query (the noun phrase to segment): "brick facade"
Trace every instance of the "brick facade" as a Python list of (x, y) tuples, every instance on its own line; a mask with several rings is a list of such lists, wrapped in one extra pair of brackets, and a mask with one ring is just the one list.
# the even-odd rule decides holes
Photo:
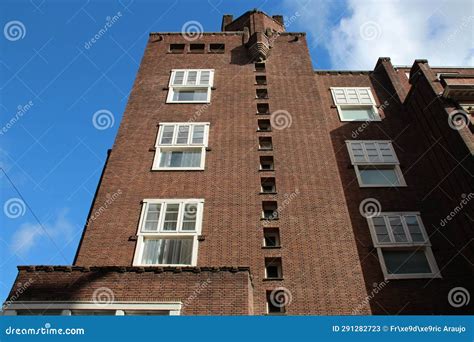
[[(251, 277), (244, 271), (161, 273), (133, 269), (129, 272), (67, 271), (21, 268), (17, 283), (32, 276), (38, 279), (22, 300), (87, 299), (97, 286), (109, 286), (120, 300), (185, 300), (196, 284), (209, 276), (213, 283), (181, 314), (266, 314), (267, 292), (282, 286), (291, 293), (291, 302), (286, 308), (286, 314), (336, 315), (357, 314), (463, 313), (470, 308), (454, 309), (446, 300), (449, 289), (458, 286), (468, 287), (473, 273), (473, 219), (461, 213), (440, 232), (439, 221), (459, 203), (461, 194), (473, 192), (473, 159), (463, 134), (471, 138), (467, 132), (451, 130), (447, 123), (449, 104), (437, 95), (443, 88), (427, 64), (416, 62), (409, 81), (405, 74), (409, 69), (393, 67), (389, 58), (380, 58), (373, 71), (362, 72), (314, 71), (304, 33), (285, 33), (280, 18), (253, 11), (235, 20), (224, 15), (223, 32), (205, 33), (191, 42), (180, 34), (151, 33), (114, 145), (104, 169), (73, 267), (131, 267), (137, 243), (136, 238), (143, 198), (204, 198), (205, 202), (197, 266), (228, 268), (237, 265), (249, 267)], [(442, 278), (394, 280), (385, 283), (366, 220), (360, 213), (359, 204), (366, 198), (376, 198), (384, 211), (420, 211), (431, 240)], [(151, 171), (159, 122), (210, 122), (209, 145), (204, 171)], [(401, 188), (359, 188), (344, 141), (352, 139), (393, 141), (408, 186)], [(166, 104), (171, 69), (186, 69), (215, 69), (211, 104)], [(370, 123), (359, 132), (360, 122), (340, 122), (329, 87), (371, 87), (382, 121)], [(271, 132), (257, 132), (257, 119), (270, 119), (271, 115), (256, 115), (257, 103), (269, 103), (270, 113), (282, 110), (290, 114), (291, 125), (283, 129), (273, 128)], [(169, 53), (169, 44), (225, 44), (225, 53)], [(281, 248), (262, 248), (263, 227), (279, 227)], [(277, 280), (264, 279), (265, 259), (281, 258), (283, 277)], [(262, 201), (278, 201), (279, 219), (270, 223), (261, 220)], [(260, 194), (261, 177), (275, 177), (277, 194)], [(259, 156), (274, 156), (275, 171), (259, 171)], [(258, 151), (258, 137), (272, 136), (273, 151)], [(265, 73), (255, 72), (255, 58), (265, 61)], [(256, 89), (268, 89), (268, 100), (256, 99)], [(267, 85), (256, 85), (255, 75), (266, 75)], [(376, 283), (386, 286), (368, 301)], [(100, 210), (111, 197), (114, 202), (105, 210)], [(248, 45), (255, 42), (260, 44), (258, 51)], [(80, 277), (82, 284), (79, 289), (75, 285)]]

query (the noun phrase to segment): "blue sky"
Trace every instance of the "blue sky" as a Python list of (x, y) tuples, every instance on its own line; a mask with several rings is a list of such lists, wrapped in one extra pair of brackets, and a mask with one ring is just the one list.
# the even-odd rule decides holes
[[(111, 148), (150, 31), (181, 31), (183, 24), (189, 21), (198, 21), (205, 31), (219, 31), (223, 13), (238, 16), (249, 9), (258, 8), (270, 14), (281, 14), (292, 21), (288, 31), (307, 31), (314, 67), (319, 69), (340, 68), (368, 69), (374, 66), (378, 56), (394, 56), (394, 63), (411, 64), (414, 58), (432, 58), (437, 64), (472, 65), (473, 10), (471, 1), (431, 1), (431, 11), (426, 10), (427, 1), (289, 1), (226, 1), (222, 0), (180, 1), (49, 1), (43, 0), (21, 1), (2, 1), (0, 5), (0, 13), (2, 33), (0, 37), (0, 122), (0, 214), (0, 300), (5, 299), (16, 274), (16, 265), (41, 264), (71, 264), (106, 156), (107, 149)], [(85, 46), (108, 22), (111, 26), (96, 42)], [(92, 123), (95, 112), (109, 119), (103, 126)]]

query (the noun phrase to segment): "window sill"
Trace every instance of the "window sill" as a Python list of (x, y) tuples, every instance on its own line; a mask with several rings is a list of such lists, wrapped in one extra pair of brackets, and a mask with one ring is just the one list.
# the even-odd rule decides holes
[(265, 86), (268, 84), (266, 83), (254, 83), (255, 86)]
[(208, 51), (209, 54), (223, 54), (226, 52), (224, 51)]
[(278, 218), (262, 218), (259, 220), (264, 221), (277, 221), (280, 219)]
[(256, 132), (263, 133), (269, 133), (273, 131), (271, 130), (263, 130), (257, 129)]
[(282, 246), (281, 245), (279, 246), (262, 246), (262, 249), (281, 249)]
[(439, 274), (435, 274), (431, 273), (433, 274), (409, 274), (389, 275), (384, 275), (384, 279), (387, 280), (404, 280), (427, 279), (440, 279), (443, 277)]
[(354, 122), (358, 123), (363, 122), (381, 122), (382, 120), (381, 118), (375, 119), (363, 119), (351, 120), (347, 120), (340, 118), (340, 121), (343, 122)]
[(269, 115), (272, 113), (268, 112), (265, 112), (263, 113), (257, 112), (256, 115)]
[(266, 313), (265, 316), (286, 316), (287, 314), (283, 312), (279, 313)]
[(164, 171), (203, 171), (206, 169), (204, 168), (154, 168), (150, 171), (155, 171), (159, 172)]
[(203, 51), (189, 51), (186, 53), (191, 54), (205, 54), (205, 50), (201, 50)]
[(259, 172), (273, 172), (276, 170), (272, 169), (259, 169)]
[(255, 99), (260, 100), (267, 100), (270, 98), (268, 97), (257, 97), (256, 95)]
[(407, 187), (407, 185), (384, 185), (380, 184), (376, 185), (369, 185), (359, 184), (359, 187), (362, 188), (390, 188)]
[(259, 148), (258, 151), (273, 151), (273, 148)]
[(166, 104), (206, 104), (210, 103), (210, 101), (167, 101)]
[(283, 278), (264, 278), (261, 280), (266, 281), (282, 281), (285, 279)]
[(259, 192), (260, 195), (275, 195), (278, 193), (276, 192)]

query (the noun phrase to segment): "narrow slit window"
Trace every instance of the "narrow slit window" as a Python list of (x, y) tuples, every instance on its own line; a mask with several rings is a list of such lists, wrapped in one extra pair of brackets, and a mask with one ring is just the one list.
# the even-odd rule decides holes
[(205, 51), (205, 44), (197, 43), (193, 44), (190, 44), (190, 52), (195, 53), (204, 53)]
[(276, 289), (272, 290), (268, 290), (266, 293), (267, 305), (267, 313), (271, 315), (284, 314), (286, 313), (286, 302), (285, 298), (287, 298), (287, 295), (284, 290), (281, 290)]
[(255, 71), (260, 72), (265, 72), (266, 68), (265, 67), (265, 63), (255, 63)]
[(256, 89), (256, 98), (259, 99), (268, 99), (268, 93), (267, 89)]
[(259, 137), (259, 149), (262, 150), (272, 150), (273, 148), (272, 142), (272, 138), (270, 137)]
[(280, 238), (279, 229), (277, 228), (264, 228), (264, 233), (263, 246), (269, 248), (273, 248), (280, 247)]
[(184, 53), (185, 49), (185, 44), (170, 44), (169, 51), (172, 53)]
[(278, 213), (278, 209), (277, 202), (275, 201), (266, 201), (262, 202), (262, 218), (266, 220), (277, 220), (279, 215)]
[(271, 123), (269, 119), (259, 119), (257, 123), (258, 125), (258, 131), (266, 132), (270, 132), (271, 130)]
[(221, 43), (214, 43), (209, 45), (209, 52), (212, 53), (224, 53), (225, 51), (225, 44)]
[(257, 114), (270, 114), (269, 105), (270, 104), (264, 103), (260, 103), (258, 104), (257, 105)]
[(261, 181), (261, 192), (264, 193), (276, 193), (276, 185), (275, 178), (271, 177), (269, 178), (262, 178)]
[(283, 278), (282, 269), (282, 263), (281, 258), (265, 258), (265, 278), (268, 279), (279, 279)]
[(256, 84), (259, 85), (266, 85), (267, 83), (266, 76), (262, 75), (257, 75), (256, 78)]
[(260, 159), (260, 170), (265, 171), (273, 171), (274, 169), (274, 161), (272, 156), (261, 156)]

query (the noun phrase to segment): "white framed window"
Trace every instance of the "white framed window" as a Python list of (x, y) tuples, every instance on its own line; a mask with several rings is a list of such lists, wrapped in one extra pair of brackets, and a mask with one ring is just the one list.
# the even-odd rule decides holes
[(169, 84), (169, 90), (167, 98), (167, 103), (210, 103), (211, 97), (211, 89), (213, 85), (214, 73), (214, 69), (172, 69)]
[(335, 105), (336, 105), (341, 121), (381, 121), (370, 87), (330, 87), (331, 91)]
[(387, 140), (369, 140), (365, 141), (357, 140), (347, 140), (346, 143), (352, 164), (356, 172), (358, 182), (360, 187), (396, 187), (407, 186), (400, 168), (398, 159), (391, 142)]
[(206, 148), (208, 145), (209, 123), (160, 123), (156, 145), (156, 152), (153, 164), (153, 170), (203, 170), (205, 166), (205, 160)]
[(197, 238), (201, 231), (204, 199), (145, 199), (143, 203), (141, 216), (139, 224), (137, 245), (133, 265), (136, 266), (153, 266), (157, 265), (176, 266), (195, 266), (197, 262), (198, 242)]
[(372, 239), (374, 246), (377, 250), (378, 256), (385, 279), (433, 278), (437, 278), (441, 277), (433, 254), (431, 248), (431, 244), (421, 219), (419, 212), (381, 212), (379, 215), (367, 218)]

